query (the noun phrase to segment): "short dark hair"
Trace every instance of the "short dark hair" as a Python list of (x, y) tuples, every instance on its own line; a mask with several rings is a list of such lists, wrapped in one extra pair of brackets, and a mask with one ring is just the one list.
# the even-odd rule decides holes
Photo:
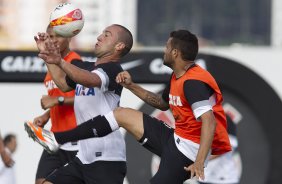
[(124, 55), (128, 54), (132, 47), (133, 43), (133, 37), (131, 32), (125, 27), (121, 25), (117, 24), (112, 24), (121, 28), (123, 32), (122, 33), (119, 37), (119, 41), (123, 42), (125, 45), (125, 47), (121, 53), (121, 57), (126, 56)]
[(198, 53), (198, 40), (196, 36), (187, 30), (179, 30), (175, 31), (172, 31), (170, 34), (171, 39), (172, 37), (171, 44), (172, 48), (179, 49), (182, 55), (182, 59), (185, 60), (194, 61)]
[(12, 139), (17, 137), (13, 134), (8, 134), (4, 137), (3, 142), (5, 146), (10, 142), (11, 142)]

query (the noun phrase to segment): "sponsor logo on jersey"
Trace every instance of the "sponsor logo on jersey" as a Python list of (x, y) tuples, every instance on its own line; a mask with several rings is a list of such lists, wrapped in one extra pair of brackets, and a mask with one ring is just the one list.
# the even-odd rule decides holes
[(46, 80), (45, 85), (48, 91), (50, 91), (50, 90), (58, 88), (53, 80), (49, 80), (51, 81), (47, 81)]
[(76, 85), (75, 94), (77, 96), (95, 96), (95, 89), (93, 88), (87, 88), (81, 85)]
[(169, 95), (169, 104), (175, 106), (183, 106), (181, 101), (180, 96), (174, 96), (170, 94)]

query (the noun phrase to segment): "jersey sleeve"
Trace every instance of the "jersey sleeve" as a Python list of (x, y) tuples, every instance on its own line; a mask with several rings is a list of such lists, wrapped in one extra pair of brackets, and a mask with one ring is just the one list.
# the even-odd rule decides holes
[(169, 103), (169, 97), (170, 87), (170, 83), (167, 83), (165, 89), (164, 89), (162, 94), (162, 98), (165, 102)]
[(172, 75), (171, 73), (170, 79), (166, 84), (166, 86), (162, 94), (162, 97), (165, 102), (169, 103), (169, 99), (170, 87), (170, 83), (172, 76)]
[(203, 82), (198, 80), (186, 80), (183, 87), (184, 88), (184, 92), (186, 99), (191, 107), (193, 111), (195, 117), (198, 121), (201, 115), (210, 110), (212, 110), (212, 106), (214, 105), (215, 101), (214, 96), (214, 92), (212, 88), (210, 86)]
[(120, 95), (121, 94), (122, 86), (118, 85), (115, 80), (118, 73), (122, 72), (123, 70), (120, 64), (113, 62), (110, 63), (107, 63), (98, 65), (96, 69), (92, 71), (92, 72), (97, 74), (100, 78), (102, 83), (100, 88), (103, 92), (110, 91), (114, 91), (118, 94)]

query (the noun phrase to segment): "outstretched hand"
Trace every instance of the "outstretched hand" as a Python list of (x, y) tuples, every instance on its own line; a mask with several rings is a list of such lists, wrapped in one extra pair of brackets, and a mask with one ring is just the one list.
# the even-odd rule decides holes
[(37, 45), (37, 47), (39, 51), (40, 52), (44, 50), (45, 50), (45, 40), (50, 36), (46, 33), (42, 33), (38, 32), (37, 36), (34, 36), (34, 39)]
[(57, 44), (55, 44), (47, 33), (38, 33), (38, 35), (33, 37), (36, 42), (39, 52), (38, 56), (46, 62), (46, 63), (51, 64), (60, 64), (61, 60), (62, 60), (60, 52), (60, 46)]
[(132, 79), (130, 75), (127, 71), (122, 71), (124, 72), (120, 72), (116, 77), (116, 82), (126, 88), (127, 88), (133, 83)]
[(187, 167), (184, 167), (184, 169), (188, 172), (190, 172), (191, 176), (190, 178), (192, 179), (195, 176), (197, 180), (202, 179), (203, 181), (205, 177), (204, 174), (204, 165), (196, 162), (192, 164)]

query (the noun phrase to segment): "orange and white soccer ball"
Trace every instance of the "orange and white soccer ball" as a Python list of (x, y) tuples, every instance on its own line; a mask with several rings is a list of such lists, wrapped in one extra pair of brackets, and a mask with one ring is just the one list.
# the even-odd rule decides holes
[(57, 5), (55, 9), (52, 12), (50, 16), (50, 24), (56, 34), (57, 34), (64, 37), (72, 37), (78, 34), (82, 29), (84, 25), (84, 17), (81, 10), (71, 3), (62, 3), (58, 5)]

